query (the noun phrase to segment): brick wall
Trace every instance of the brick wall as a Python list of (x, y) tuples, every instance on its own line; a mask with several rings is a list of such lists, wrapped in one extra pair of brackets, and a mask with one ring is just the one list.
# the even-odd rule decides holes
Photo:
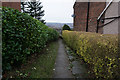
[(21, 11), (21, 2), (2, 2), (2, 6), (7, 7), (14, 8), (15, 9), (19, 9), (17, 10)]
[[(74, 6), (74, 15), (75, 13), (74, 22), (74, 30), (77, 31), (86, 31), (87, 16), (88, 2), (76, 2)], [(88, 31), (91, 32), (96, 32), (97, 21), (97, 17), (98, 17), (105, 7), (106, 6), (105, 2), (90, 2), (89, 18), (88, 25)], [(103, 29), (101, 27), (99, 30), (99, 33), (103, 33)]]
[(74, 15), (75, 13), (74, 22), (74, 30), (79, 31), (85, 31), (86, 29), (86, 23), (87, 19), (86, 21), (87, 17), (87, 3), (85, 2), (80, 3), (82, 2), (76, 2), (74, 6)]

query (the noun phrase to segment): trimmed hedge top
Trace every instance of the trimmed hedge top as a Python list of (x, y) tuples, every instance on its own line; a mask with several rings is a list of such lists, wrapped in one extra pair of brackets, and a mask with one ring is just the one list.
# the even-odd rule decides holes
[(120, 72), (119, 74), (120, 66), (119, 64), (120, 58), (118, 43), (118, 36), (116, 35), (103, 34), (99, 34), (87, 32), (68, 31), (63, 31), (63, 38), (69, 47), (73, 49), (77, 54), (83, 57), (84, 61), (91, 65), (92, 65), (92, 69), (94, 72), (97, 78), (119, 78)]
[(2, 44), (3, 50), (2, 48), (3, 64), (3, 70), (10, 70), (12, 67), (12, 65), (18, 65), (19, 67), (19, 64), (24, 63), (29, 55), (35, 53), (40, 53), (42, 49), (46, 46), (46, 43), (50, 41), (55, 40), (57, 39), (59, 34), (58, 33), (56, 30), (49, 28), (45, 25), (43, 24), (39, 21), (28, 15), (24, 13), (22, 13), (17, 10), (16, 10), (9, 8), (3, 7), (2, 10), (2, 15), (3, 13), (2, 20), (2, 38), (3, 42)]

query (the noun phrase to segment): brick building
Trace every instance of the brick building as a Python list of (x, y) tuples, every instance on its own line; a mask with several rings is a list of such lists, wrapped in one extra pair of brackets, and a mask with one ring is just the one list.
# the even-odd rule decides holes
[[(105, 2), (77, 2), (77, 0), (76, 1), (73, 8), (74, 8), (74, 30), (77, 31), (86, 31), (87, 30), (89, 32), (96, 32), (97, 20), (98, 16), (100, 15), (104, 8), (105, 8), (106, 4)], [(99, 28), (98, 32), (101, 33), (103, 33), (103, 29), (101, 28)], [(100, 24), (102, 24), (101, 22)]]
[(21, 0), (5, 0), (7, 1), (2, 1), (2, 6), (7, 7), (14, 8), (15, 9), (19, 9), (17, 10), (21, 11)]

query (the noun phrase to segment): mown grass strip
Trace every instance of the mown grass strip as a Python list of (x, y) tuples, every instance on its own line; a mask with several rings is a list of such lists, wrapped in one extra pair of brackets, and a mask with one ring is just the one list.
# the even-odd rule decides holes
[(22, 78), (20, 77), (25, 78), (52, 78), (54, 67), (55, 62), (57, 53), (58, 52), (58, 48), (59, 46), (57, 41), (55, 42), (53, 42), (48, 45), (45, 50), (44, 49), (42, 53), (44, 53), (36, 56), (37, 57), (32, 57), (30, 61), (28, 61), (28, 63), (23, 66), (21, 67), (23, 68), (19, 69), (9, 72), (9, 77), (14, 78)]

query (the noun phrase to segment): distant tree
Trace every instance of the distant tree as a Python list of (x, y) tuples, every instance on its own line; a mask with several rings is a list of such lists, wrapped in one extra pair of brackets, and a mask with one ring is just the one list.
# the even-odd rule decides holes
[(41, 6), (41, 2), (38, 0), (39, 1), (33, 0), (31, 0), (26, 3), (24, 2), (20, 5), (23, 5), (21, 7), (23, 12), (26, 13), (27, 13), (34, 18), (38, 19), (40, 21), (45, 24), (45, 20), (42, 19), (42, 18), (44, 15), (44, 10), (42, 10), (43, 6)]
[(71, 30), (70, 27), (66, 24), (65, 24), (62, 29), (63, 30)]

